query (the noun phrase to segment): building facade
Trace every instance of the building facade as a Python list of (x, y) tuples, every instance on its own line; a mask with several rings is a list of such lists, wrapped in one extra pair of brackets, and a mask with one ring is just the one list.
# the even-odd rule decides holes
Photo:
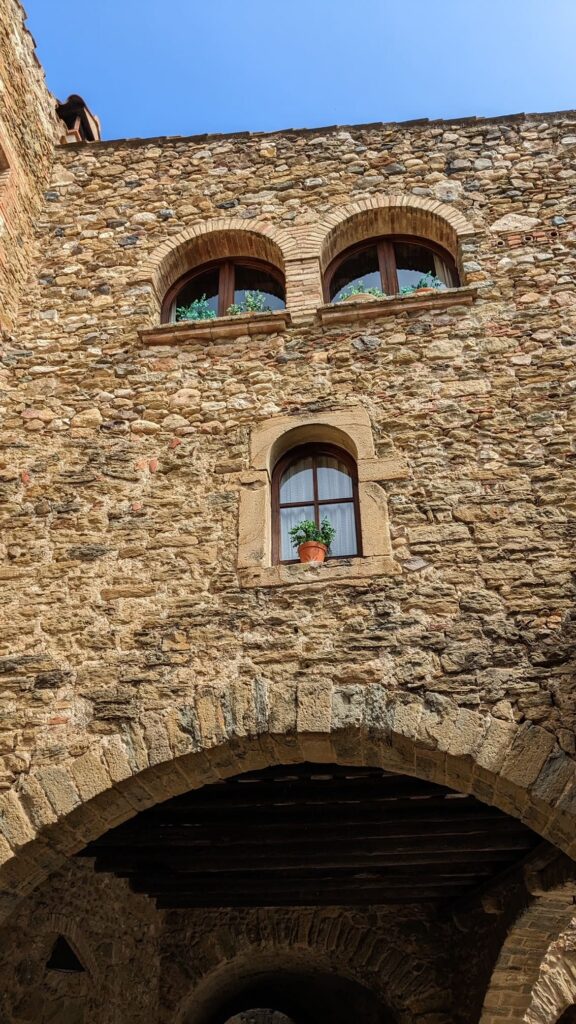
[[(99, 141), (94, 119), (59, 119), (16, 1), (3, 0), (0, 28), (1, 575), (0, 1018), (10, 1024), (169, 1024), (396, 1022), (400, 1024), (551, 1024), (573, 1020), (576, 986), (574, 932), (576, 817), (573, 555), (576, 326), (576, 112), (222, 136)], [(337, 529), (328, 560), (299, 563), (287, 536), (300, 519), (326, 516)]]

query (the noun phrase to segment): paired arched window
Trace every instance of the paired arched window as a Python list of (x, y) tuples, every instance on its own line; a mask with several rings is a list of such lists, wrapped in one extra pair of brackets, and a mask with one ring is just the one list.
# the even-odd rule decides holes
[(273, 265), (260, 260), (247, 258), (217, 260), (197, 267), (179, 279), (166, 296), (163, 309), (163, 321), (206, 320), (242, 312), (262, 312), (285, 308), (285, 290), (283, 274)]
[(314, 521), (318, 527), (325, 517), (336, 530), (328, 557), (350, 557), (361, 555), (361, 542), (357, 471), (354, 459), (341, 448), (328, 444), (313, 444), (293, 449), (280, 459), (273, 472), (272, 485), (272, 559), (274, 563), (286, 563), (298, 561), (289, 532), (304, 520)]
[[(335, 303), (365, 295), (374, 297), (453, 288), (460, 284), (456, 263), (450, 253), (434, 243), (414, 236), (392, 235), (365, 240), (341, 252), (329, 265), (324, 276), (324, 301)], [(174, 284), (165, 297), (162, 313), (163, 321), (195, 321), (242, 313), (268, 312), (285, 308), (286, 294), (284, 276), (277, 266), (267, 260), (245, 257), (229, 257), (200, 264), (185, 274)]]
[(338, 255), (328, 267), (325, 277), (325, 301), (338, 302), (361, 294), (384, 295), (404, 294), (427, 289), (442, 289), (458, 286), (459, 280), (456, 265), (450, 254), (434, 243), (410, 236), (397, 235), (370, 239), (353, 246)]

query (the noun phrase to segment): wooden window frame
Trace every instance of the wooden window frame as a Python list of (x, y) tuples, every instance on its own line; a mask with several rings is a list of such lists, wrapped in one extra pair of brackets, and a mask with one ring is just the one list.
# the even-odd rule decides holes
[[(320, 526), (321, 511), (322, 505), (349, 504), (353, 505), (356, 537), (356, 551), (346, 555), (327, 555), (329, 559), (362, 557), (362, 538), (357, 466), (353, 457), (344, 449), (332, 444), (319, 442), (299, 446), (288, 451), (277, 463), (273, 470), (271, 491), (272, 501), (272, 565), (288, 565), (297, 563), (299, 559), (281, 559), (280, 518), (281, 509), (288, 507), (313, 506), (315, 523)], [(314, 498), (307, 502), (296, 502), (288, 503), (280, 501), (280, 485), (285, 472), (291, 464), (303, 458), (311, 457), (315, 459), (324, 455), (335, 457), (347, 466), (352, 483), (352, 494), (351, 498), (335, 499), (319, 499), (318, 494), (317, 467), (313, 464), (313, 478)]]
[(451, 254), (439, 245), (425, 238), (419, 236), (395, 234), (387, 236), (378, 236), (364, 240), (351, 246), (336, 256), (329, 265), (325, 273), (323, 286), (325, 303), (330, 304), (333, 300), (330, 295), (332, 281), (338, 270), (347, 259), (361, 252), (365, 249), (376, 248), (382, 289), (388, 295), (399, 295), (399, 286), (396, 259), (394, 249), (394, 243), (405, 243), (426, 248), (442, 259), (452, 278), (451, 287), (460, 287), (460, 277), (456, 263)]
[(180, 277), (166, 294), (162, 305), (161, 322), (166, 323), (170, 322), (173, 305), (180, 291), (196, 277), (207, 272), (219, 270), (218, 301), (218, 317), (225, 316), (229, 307), (234, 303), (235, 281), (235, 268), (239, 266), (260, 271), (266, 271), (281, 286), (283, 293), (282, 301), (286, 302), (285, 277), (278, 268), (264, 260), (238, 257), (220, 259), (201, 264)]

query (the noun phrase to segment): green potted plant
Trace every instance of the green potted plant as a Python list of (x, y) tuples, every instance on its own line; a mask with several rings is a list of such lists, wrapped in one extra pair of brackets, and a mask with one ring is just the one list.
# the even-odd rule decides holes
[(292, 544), (298, 551), (299, 558), (302, 563), (314, 561), (319, 563), (324, 561), (336, 534), (336, 530), (325, 516), (318, 527), (314, 521), (304, 520), (295, 526), (289, 531)]
[(187, 321), (206, 320), (216, 318), (216, 312), (209, 305), (209, 301), (204, 293), (201, 298), (194, 300), (186, 306), (177, 307), (176, 312), (176, 322)]
[(374, 297), (382, 298), (386, 294), (380, 289), (376, 287), (367, 287), (362, 280), (348, 286), (341, 294), (337, 301), (339, 302), (363, 300), (368, 300)]
[(228, 307), (227, 312), (230, 315), (236, 315), (244, 313), (272, 312), (271, 307), (267, 304), (265, 294), (257, 290), (255, 291), (246, 291), (244, 300), (240, 303), (234, 303)]
[(430, 273), (427, 273), (413, 286), (406, 287), (401, 289), (401, 294), (412, 294), (416, 292), (420, 293), (433, 292), (442, 288), (443, 284), (441, 280)]

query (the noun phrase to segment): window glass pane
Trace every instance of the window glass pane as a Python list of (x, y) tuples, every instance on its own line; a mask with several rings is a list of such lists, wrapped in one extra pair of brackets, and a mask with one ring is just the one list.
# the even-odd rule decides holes
[(397, 267), (399, 289), (414, 288), (422, 281), (422, 286), (445, 288), (444, 274), (439, 276), (437, 272), (437, 258), (432, 250), (418, 244), (404, 243), (395, 243), (394, 247)]
[(312, 461), (311, 457), (294, 461), (283, 474), (280, 485), (280, 504), (288, 503), (309, 501), (314, 499)]
[(271, 274), (262, 269), (236, 264), (235, 269), (235, 280), (234, 303), (240, 305), (246, 302), (246, 291), (262, 293), (262, 301), (263, 308), (272, 310), (285, 308), (284, 293), (283, 285)]
[(372, 246), (362, 250), (346, 259), (341, 265), (333, 277), (330, 286), (330, 297), (332, 302), (340, 301), (351, 289), (359, 288), (365, 290), (372, 288), (382, 290), (382, 286), (376, 246)]
[(289, 531), (304, 520), (310, 520), (314, 521), (314, 506), (299, 506), (301, 507), (284, 508), (280, 510), (280, 558), (282, 561), (298, 559), (297, 549), (293, 547), (289, 534)]
[(347, 465), (333, 456), (318, 456), (317, 462), (318, 496), (321, 500), (353, 497), (352, 482)]
[(202, 300), (205, 295), (207, 302), (207, 307), (217, 315), (218, 307), (219, 268), (201, 273), (196, 276), (184, 286), (178, 294), (175, 301), (175, 318), (179, 320), (191, 318), (195, 319), (194, 313), (199, 312), (198, 308), (190, 305), (196, 300)]
[(330, 550), (330, 556), (340, 556), (355, 555), (357, 551), (357, 543), (355, 522), (354, 505), (351, 501), (344, 504), (330, 504), (320, 506), (320, 519), (327, 517), (336, 530), (336, 534)]

